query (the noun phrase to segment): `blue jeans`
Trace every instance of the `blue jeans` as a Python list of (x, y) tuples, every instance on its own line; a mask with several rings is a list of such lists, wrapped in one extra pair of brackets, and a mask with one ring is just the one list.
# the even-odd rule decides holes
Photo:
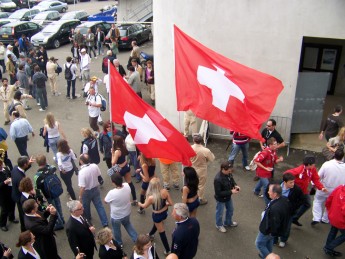
[[(333, 226), (331, 226), (331, 228), (327, 238), (326, 244), (324, 248), (328, 250), (333, 251), (334, 249), (335, 248), (345, 242), (345, 229), (339, 229)], [(338, 230), (341, 234), (337, 238)]]
[(254, 189), (254, 193), (258, 196), (262, 188), (263, 190), (262, 192), (264, 200), (266, 205), (268, 205), (269, 201), (269, 200), (266, 195), (266, 191), (269, 184), (269, 180), (268, 178), (264, 178), (260, 177), (259, 180), (256, 185)]
[(54, 154), (55, 159), (55, 163), (57, 163), (57, 157), (56, 155), (58, 151), (57, 144), (60, 138), (61, 137), (57, 137), (55, 138), (48, 138), (48, 142), (49, 146), (52, 150)]
[(98, 55), (100, 55), (102, 49), (102, 55), (104, 51), (103, 50), (103, 45), (101, 41), (97, 41), (97, 45)]
[(75, 95), (75, 91), (76, 79), (72, 80), (67, 80), (67, 92), (66, 96), (70, 97), (70, 96), (71, 86), (72, 88), (72, 98), (73, 98), (77, 97)]
[(248, 165), (248, 155), (249, 143), (243, 144), (239, 144), (233, 143), (232, 146), (230, 154), (228, 160), (232, 162), (235, 160), (240, 150), (242, 151), (242, 163), (243, 167), (249, 166)]
[[(229, 201), (223, 202), (216, 201), (216, 226), (221, 226), (225, 225), (229, 226), (233, 223), (232, 218), (234, 209), (233, 206), (232, 200), (230, 199)], [(223, 222), (223, 216), (224, 206), (226, 209), (225, 215), (225, 219)]]
[(268, 254), (269, 254), (272, 252), (273, 248), (273, 243), (274, 239), (273, 236), (270, 235), (266, 235), (262, 234), (259, 230), (255, 243), (256, 247), (259, 251), (261, 258), (266, 258)]
[(140, 168), (137, 155), (138, 157), (137, 151), (129, 151), (130, 161), (134, 168), (134, 171), (136, 179), (140, 181), (141, 179), (141, 178), (140, 174), (136, 173), (135, 170)]
[(64, 222), (65, 223), (62, 211), (61, 202), (58, 196), (57, 198), (53, 199), (49, 198), (47, 199), (49, 204), (51, 204), (56, 208), (57, 212), (57, 216), (58, 218), (56, 223), (56, 227), (59, 227), (64, 226)]
[(84, 208), (84, 216), (85, 216), (87, 220), (91, 222), (91, 212), (90, 208), (91, 200), (94, 205), (101, 221), (103, 227), (108, 225), (108, 220), (106, 214), (106, 212), (102, 203), (100, 192), (98, 187), (92, 188), (94, 189), (84, 191), (82, 199), (82, 203)]
[(121, 219), (115, 219), (111, 218), (111, 221), (113, 232), (115, 239), (119, 245), (122, 245), (123, 244), (121, 236), (121, 224), (122, 224), (131, 238), (133, 242), (136, 242), (137, 238), (137, 233), (130, 221), (130, 215), (127, 216)]
[(37, 86), (36, 91), (36, 97), (39, 102), (42, 109), (44, 109), (48, 106), (47, 95), (46, 89), (45, 87), (43, 88), (38, 88)]

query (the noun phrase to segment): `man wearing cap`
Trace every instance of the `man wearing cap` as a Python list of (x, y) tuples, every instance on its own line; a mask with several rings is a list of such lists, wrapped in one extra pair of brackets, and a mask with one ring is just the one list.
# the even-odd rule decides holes
[(320, 181), (324, 186), (327, 190), (327, 192), (323, 192), (319, 190), (317, 190), (314, 198), (312, 211), (313, 213), (313, 220), (311, 225), (317, 225), (320, 221), (323, 223), (329, 223), (327, 211), (324, 207), (325, 202), (328, 197), (334, 190), (336, 188), (340, 185), (345, 185), (345, 163), (343, 162), (344, 154), (344, 149), (336, 149), (334, 159), (325, 162), (321, 167), (319, 171)]
[[(237, 227), (238, 223), (232, 220), (233, 212), (234, 211), (232, 199), (231, 199), (233, 194), (239, 194), (240, 188), (236, 183), (232, 175), (233, 171), (233, 165), (228, 161), (221, 163), (220, 172), (218, 172), (214, 179), (214, 187), (216, 203), (217, 203), (216, 208), (216, 227), (219, 231), (223, 233), (227, 232), (226, 227)], [(223, 217), (224, 207), (226, 210), (225, 214), (225, 218), (223, 221)]]
[(86, 53), (86, 49), (84, 48), (82, 48), (80, 52), (81, 52), (80, 61), (81, 76), (82, 80), (83, 90), (85, 86), (90, 80), (90, 65), (91, 61), (90, 56)]
[(53, 57), (51, 57), (48, 62), (46, 66), (48, 80), (51, 88), (52, 95), (55, 96), (60, 96), (58, 95), (62, 94), (57, 91), (57, 75), (56, 71), (58, 64), (57, 66), (56, 59)]
[(99, 128), (97, 124), (97, 120), (100, 114), (100, 107), (102, 106), (102, 102), (101, 97), (97, 94), (96, 93), (95, 88), (92, 86), (90, 86), (89, 91), (89, 95), (87, 96), (85, 104), (87, 105), (89, 114), (89, 122), (90, 126), (94, 131), (99, 133)]
[(193, 140), (194, 144), (190, 147), (194, 150), (196, 154), (197, 155), (191, 158), (192, 166), (196, 171), (199, 179), (198, 194), (200, 201), (200, 205), (204, 205), (208, 202), (205, 198), (204, 196), (207, 177), (207, 167), (208, 163), (214, 161), (215, 157), (213, 153), (207, 148), (202, 145), (203, 140), (200, 134), (197, 134), (193, 135)]
[(95, 76), (93, 76), (89, 79), (91, 80), (85, 85), (84, 90), (84, 97), (88, 97), (86, 96), (90, 93), (89, 92), (90, 87), (93, 87), (95, 89), (96, 95), (98, 92), (98, 84), (102, 82), (102, 80)]
[(301, 216), (311, 207), (311, 199), (308, 188), (310, 182), (312, 181), (314, 186), (319, 190), (323, 192), (327, 192), (327, 190), (320, 181), (320, 178), (318, 174), (317, 170), (315, 166), (315, 156), (311, 154), (307, 154), (303, 160), (303, 164), (295, 168), (293, 168), (288, 170), (283, 174), (290, 173), (295, 176), (295, 184), (300, 187), (304, 195), (304, 202), (297, 210), (292, 219), (292, 223), (298, 226), (302, 226), (302, 224), (298, 221)]

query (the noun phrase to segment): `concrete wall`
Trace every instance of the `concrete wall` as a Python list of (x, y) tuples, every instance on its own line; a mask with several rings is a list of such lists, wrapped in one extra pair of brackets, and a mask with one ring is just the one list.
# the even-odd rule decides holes
[(156, 108), (178, 128), (184, 113), (179, 114), (176, 110), (176, 100), (174, 70), (173, 33), (172, 31), (174, 23), (186, 33), (208, 47), (227, 57), (245, 65), (277, 77), (283, 82), (285, 88), (279, 98), (273, 113), (277, 115), (291, 117), (292, 115), (302, 42), (304, 36), (328, 38), (345, 38), (345, 21), (344, 17), (345, 1), (341, 0), (306, 0), (302, 1), (296, 0), (289, 1), (283, 0), (261, 0), (257, 1), (247, 0), (176, 0), (172, 1), (160, 0), (154, 0), (153, 8), (154, 12), (154, 52), (155, 58)]

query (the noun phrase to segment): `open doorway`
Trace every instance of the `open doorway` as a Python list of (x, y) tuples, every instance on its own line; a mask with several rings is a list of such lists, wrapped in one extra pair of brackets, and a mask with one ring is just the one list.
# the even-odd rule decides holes
[[(319, 152), (325, 143), (319, 141), (317, 137), (323, 123), (329, 114), (333, 112), (335, 105), (340, 104), (345, 105), (345, 40), (339, 39), (308, 37), (304, 37), (301, 48), (301, 52), (298, 81), (297, 85), (292, 123), (291, 136), (292, 147), (314, 150)], [(342, 119), (345, 123), (345, 114), (342, 114)]]

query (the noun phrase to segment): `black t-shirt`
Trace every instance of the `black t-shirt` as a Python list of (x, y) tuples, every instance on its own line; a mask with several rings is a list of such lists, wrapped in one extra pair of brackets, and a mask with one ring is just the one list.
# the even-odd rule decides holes
[(280, 134), (277, 130), (272, 131), (274, 132), (269, 132), (267, 128), (266, 128), (261, 132), (261, 136), (265, 139), (264, 145), (267, 145), (267, 140), (272, 137), (274, 137), (276, 140), (278, 144), (280, 144), (284, 142), (284, 141)]
[(342, 121), (340, 120), (340, 116), (335, 116), (332, 114), (328, 116), (323, 128), (323, 130), (328, 137), (330, 138), (335, 137), (338, 133), (339, 130), (343, 125)]

